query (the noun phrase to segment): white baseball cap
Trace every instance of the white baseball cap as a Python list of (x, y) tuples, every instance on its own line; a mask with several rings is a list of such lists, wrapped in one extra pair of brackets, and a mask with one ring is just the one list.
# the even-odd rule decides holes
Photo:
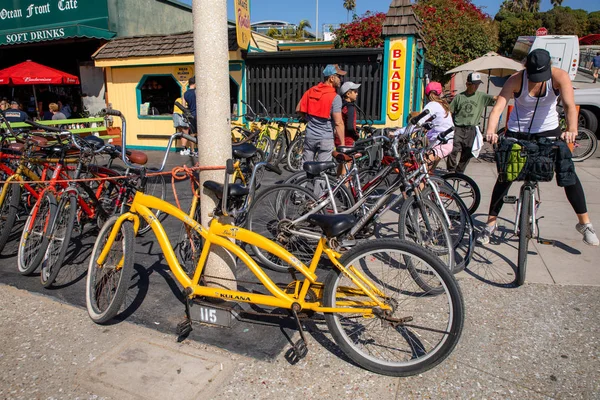
[(339, 90), (339, 94), (343, 97), (349, 90), (354, 90), (358, 89), (361, 85), (349, 81), (344, 83), (343, 84)]

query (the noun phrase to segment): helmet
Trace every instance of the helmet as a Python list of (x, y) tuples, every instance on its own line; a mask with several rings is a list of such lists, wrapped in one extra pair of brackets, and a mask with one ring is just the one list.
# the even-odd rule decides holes
[(436, 93), (438, 96), (442, 94), (443, 91), (441, 83), (437, 82), (430, 82), (425, 88), (425, 94), (428, 95), (432, 92), (436, 92)]

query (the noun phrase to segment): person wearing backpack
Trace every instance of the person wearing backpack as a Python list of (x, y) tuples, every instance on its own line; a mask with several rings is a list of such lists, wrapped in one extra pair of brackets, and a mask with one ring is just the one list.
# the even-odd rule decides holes
[[(493, 144), (498, 142), (497, 130), (500, 116), (510, 98), (515, 98), (515, 107), (509, 118), (507, 125), (507, 136), (528, 140), (541, 137), (559, 137), (568, 143), (574, 143), (577, 136), (578, 122), (573, 87), (568, 75), (564, 70), (551, 67), (550, 53), (544, 49), (535, 49), (527, 57), (525, 70), (513, 74), (506, 82), (490, 115), (489, 122), (486, 132), (487, 141)], [(570, 174), (573, 182), (563, 183), (567, 198), (578, 218), (575, 228), (583, 237), (583, 243), (597, 247), (600, 243), (589, 218), (583, 187), (573, 168)], [(488, 244), (496, 228), (496, 220), (512, 182), (501, 182), (498, 178), (492, 193), (487, 223), (477, 240), (481, 244)], [(558, 96), (562, 98), (566, 116), (567, 127), (566, 132), (561, 132), (557, 110), (556, 109)], [(561, 174), (563, 170), (556, 173)]]

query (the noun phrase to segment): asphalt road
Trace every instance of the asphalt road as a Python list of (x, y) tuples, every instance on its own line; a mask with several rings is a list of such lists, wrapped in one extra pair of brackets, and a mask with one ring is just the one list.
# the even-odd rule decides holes
[[(126, 319), (162, 332), (175, 334), (177, 324), (184, 319), (185, 309), (180, 287), (170, 272), (161, 250), (153, 234), (150, 232), (136, 239), (135, 271), (126, 300), (126, 307), (119, 316), (120, 320)], [(66, 257), (66, 262), (58, 276), (55, 287), (46, 290), (40, 285), (39, 271), (30, 276), (20, 276), (16, 264), (17, 247), (23, 225), (23, 221), (16, 225), (11, 239), (0, 256), (0, 282), (33, 292), (44, 294), (73, 305), (85, 308), (85, 281), (90, 255), (99, 229), (89, 224), (84, 227), (83, 233), (74, 238)], [(246, 323), (236, 321), (230, 329), (205, 325), (196, 325), (188, 338), (241, 354), (261, 359), (275, 357), (289, 342), (296, 325), (290, 317), (280, 318), (280, 310), (268, 310), (247, 306), (244, 310), (273, 313), (274, 317), (244, 315)], [(256, 278), (242, 265), (235, 272), (241, 288), (255, 290), (259, 288), (247, 282), (257, 282)], [(189, 181), (178, 181), (176, 185), (179, 199), (184, 209), (192, 202)], [(182, 224), (174, 218), (165, 218), (162, 223), (174, 244), (181, 231)], [(192, 165), (191, 158), (172, 153), (169, 157), (168, 168), (186, 163)], [(289, 274), (269, 272), (276, 283), (286, 283), (290, 281)], [(268, 185), (282, 178), (272, 173), (266, 173), (264, 184)], [(149, 152), (150, 158), (149, 165), (157, 165), (161, 152)], [(167, 200), (175, 204), (169, 177), (167, 177)]]

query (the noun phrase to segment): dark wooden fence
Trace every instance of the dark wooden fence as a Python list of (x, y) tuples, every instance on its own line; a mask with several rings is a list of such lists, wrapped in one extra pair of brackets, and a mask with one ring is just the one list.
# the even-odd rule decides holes
[[(256, 113), (264, 114), (264, 110), (259, 106), (259, 100), (264, 104), (271, 116), (282, 117), (295, 115), (295, 108), (303, 93), (309, 88), (323, 79), (322, 71), (327, 64), (337, 64), (349, 73), (345, 76), (344, 81), (350, 81), (361, 84), (357, 104), (364, 112), (367, 118), (375, 121), (381, 119), (383, 71), (383, 49), (338, 49), (319, 51), (289, 51), (273, 53), (249, 53), (246, 60), (247, 66), (247, 101)], [(278, 105), (276, 99), (280, 102), (284, 109)]]

